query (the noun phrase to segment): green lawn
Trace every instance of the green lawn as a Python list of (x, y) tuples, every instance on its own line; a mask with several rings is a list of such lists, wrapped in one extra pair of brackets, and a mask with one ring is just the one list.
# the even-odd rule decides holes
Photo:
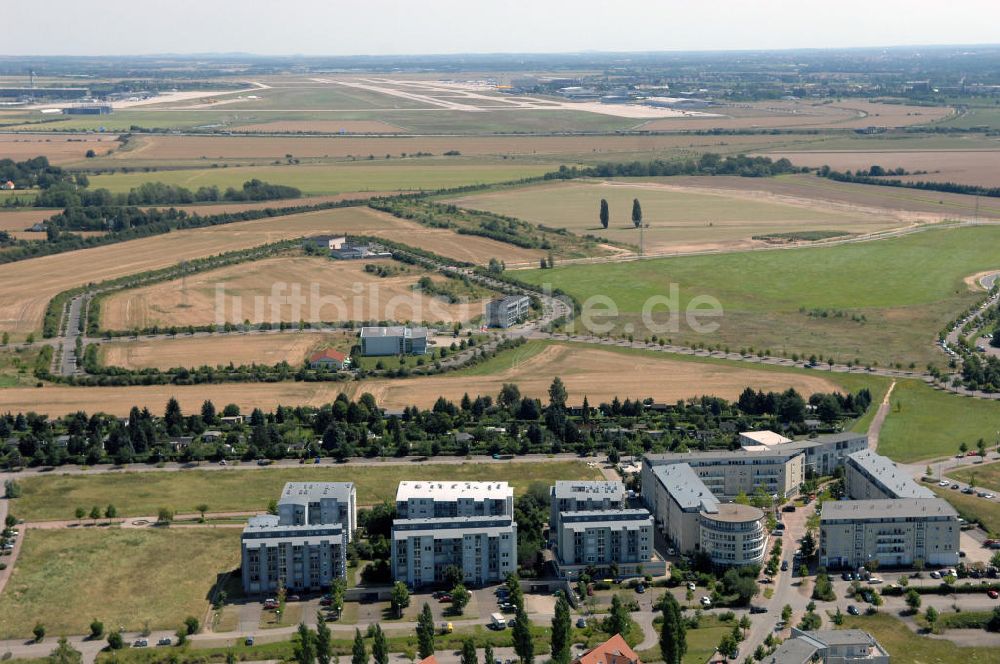
[[(968, 468), (964, 468), (947, 473), (949, 477), (952, 477), (966, 483), (970, 483), (975, 486), (984, 488), (994, 491), (1000, 491), (1000, 462), (986, 463)], [(992, 443), (989, 448), (995, 448)]]
[(994, 501), (989, 501), (974, 495), (963, 494), (958, 490), (940, 487), (935, 484), (930, 486), (932, 490), (951, 504), (961, 516), (970, 521), (977, 521), (982, 524), (986, 531), (995, 535), (1000, 535), (1000, 506)]
[(147, 620), (151, 629), (174, 629), (189, 615), (202, 616), (207, 607), (207, 597), (218, 575), (239, 566), (239, 529), (165, 529), (125, 530), (117, 528), (86, 528), (82, 529), (27, 530), (18, 562), (0, 603), (0, 639), (29, 637), (36, 622), (42, 622), (51, 636), (87, 633), (89, 624), (94, 617), (103, 621), (108, 630), (122, 625), (129, 630), (141, 630)]
[[(698, 629), (688, 629), (686, 635), (687, 651), (683, 659), (683, 664), (704, 664), (715, 652), (722, 638), (732, 630), (732, 623), (721, 622), (713, 616), (704, 616)], [(636, 653), (640, 656), (641, 661), (645, 663), (663, 661), (659, 646)]]
[(414, 479), (439, 480), (508, 480), (519, 492), (535, 481), (550, 483), (557, 479), (600, 479), (600, 472), (579, 461), (549, 461), (534, 463), (487, 464), (471, 462), (452, 464), (419, 463), (363, 466), (353, 465), (330, 465), (328, 459), (323, 465), (279, 468), (229, 469), (224, 471), (136, 472), (106, 473), (95, 475), (58, 475), (36, 476), (19, 480), (23, 488), (23, 496), (15, 501), (11, 511), (27, 521), (73, 519), (75, 507), (114, 504), (122, 516), (153, 516), (162, 507), (169, 507), (177, 513), (196, 512), (195, 507), (201, 503), (208, 504), (210, 512), (264, 510), (270, 500), (276, 499), (286, 481), (354, 481), (357, 488), (359, 505), (368, 505), (394, 497), (399, 481)]
[[(653, 321), (662, 328), (660, 335), (691, 345), (702, 343), (771, 350), (773, 354), (796, 352), (871, 363), (944, 363), (944, 356), (932, 345), (941, 327), (980, 296), (970, 293), (962, 278), (982, 270), (1000, 267), (995, 245), (1000, 241), (1000, 227), (980, 227), (927, 231), (896, 239), (836, 246), (681, 257), (632, 262), (557, 266), (553, 269), (517, 271), (518, 278), (563, 289), (583, 302), (593, 296), (609, 296), (620, 314), (600, 317), (597, 322), (613, 323), (618, 333), (632, 326), (637, 337), (649, 336), (653, 330), (640, 317), (644, 305), (653, 302)], [(701, 319), (702, 324), (718, 324), (718, 329), (697, 333), (681, 314), (675, 331), (668, 327), (667, 306), (684, 311), (697, 296), (713, 298), (723, 307), (722, 316)], [(650, 300), (655, 296), (667, 298), (673, 285), (679, 292), (676, 305)], [(607, 306), (595, 303), (594, 311), (607, 311)]]
[(427, 190), (482, 183), (493, 183), (540, 175), (555, 168), (554, 164), (504, 163), (482, 160), (447, 160), (442, 159), (417, 162), (376, 160), (316, 165), (294, 165), (188, 169), (167, 171), (120, 173), (93, 176), (90, 180), (91, 189), (106, 188), (114, 192), (125, 192), (146, 182), (155, 181), (195, 189), (202, 186), (211, 186), (240, 188), (245, 181), (255, 178), (271, 183), (298, 187), (305, 195), (324, 195), (360, 191)]
[(903, 380), (898, 382), (891, 397), (889, 413), (883, 426), (879, 442), (879, 452), (899, 462), (908, 462), (956, 454), (964, 441), (970, 449), (975, 449), (977, 440), (982, 437), (989, 443), (995, 440), (1000, 429), (1000, 403), (960, 396), (947, 392), (936, 390), (917, 380)]
[(956, 662), (962, 662), (966, 664), (1000, 664), (1000, 649), (991, 647), (959, 647), (950, 641), (917, 635), (895, 617), (887, 614), (879, 614), (874, 616), (845, 616), (844, 629), (860, 629), (871, 633), (890, 655), (893, 664), (952, 664)]

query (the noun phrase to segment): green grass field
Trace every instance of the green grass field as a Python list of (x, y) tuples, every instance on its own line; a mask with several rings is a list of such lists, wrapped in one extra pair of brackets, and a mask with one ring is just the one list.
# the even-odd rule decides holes
[(958, 490), (954, 490), (933, 484), (929, 487), (939, 496), (951, 504), (962, 517), (970, 521), (977, 521), (982, 524), (985, 530), (995, 536), (1000, 535), (1000, 506), (994, 501), (987, 500), (974, 495), (963, 494)]
[[(126, 131), (134, 125), (149, 129), (188, 129), (197, 127), (224, 130), (235, 126), (279, 120), (314, 121), (376, 120), (386, 122), (413, 133), (457, 133), (461, 134), (498, 133), (549, 133), (569, 131), (606, 132), (629, 129), (641, 124), (642, 120), (571, 110), (491, 110), (480, 112), (457, 111), (440, 108), (385, 110), (374, 109), (337, 111), (301, 109), (283, 110), (268, 110), (261, 107), (240, 109), (228, 104), (215, 109), (173, 110), (154, 109), (142, 110), (122, 110), (106, 116), (77, 116), (46, 123), (17, 125), (9, 128), (15, 131), (89, 130)], [(23, 118), (31, 123), (44, 117), (37, 112)]]
[(964, 468), (947, 473), (948, 476), (973, 485), (977, 487), (985, 488), (994, 491), (1000, 491), (1000, 462), (994, 463), (986, 463), (968, 468)]
[[(701, 619), (700, 626), (696, 629), (687, 629), (686, 635), (687, 652), (682, 660), (683, 664), (704, 664), (715, 653), (718, 646), (723, 637), (732, 631), (732, 623), (726, 623), (718, 620), (715, 616), (707, 615)], [(662, 662), (663, 658), (659, 647), (637, 652), (642, 662)]]
[(550, 483), (557, 479), (599, 479), (601, 473), (577, 461), (548, 461), (536, 463), (481, 464), (473, 462), (454, 464), (421, 463), (361, 466), (353, 465), (333, 466), (329, 465), (257, 469), (228, 469), (224, 471), (139, 472), (107, 473), (96, 475), (57, 475), (32, 477), (21, 480), (23, 496), (15, 501), (12, 511), (26, 521), (72, 519), (75, 507), (114, 504), (122, 516), (154, 516), (160, 507), (168, 507), (179, 513), (195, 512), (195, 505), (207, 503), (211, 512), (265, 510), (269, 501), (278, 497), (284, 484), (289, 481), (352, 481), (356, 483), (359, 505), (369, 505), (393, 497), (400, 481), (417, 478), (429, 480), (508, 480), (519, 492), (535, 481)]
[(871, 633), (889, 653), (893, 664), (952, 664), (956, 662), (964, 662), (970, 664), (1000, 664), (1000, 649), (992, 647), (959, 647), (945, 639), (931, 638), (915, 634), (897, 618), (884, 613), (871, 616), (846, 616), (842, 629), (860, 629)]
[(439, 160), (415, 161), (393, 161), (377, 160), (315, 165), (212, 168), (124, 173), (93, 176), (90, 180), (90, 188), (106, 188), (114, 192), (125, 192), (146, 182), (155, 181), (192, 188), (214, 185), (223, 188), (229, 187), (240, 188), (245, 181), (255, 178), (271, 183), (298, 187), (305, 195), (319, 195), (363, 191), (428, 190), (480, 183), (493, 183), (540, 175), (557, 167), (551, 164), (507, 163), (477, 160), (458, 161), (450, 160), (446, 162)]
[(175, 629), (188, 614), (201, 618), (207, 607), (207, 597), (220, 574), (239, 566), (239, 529), (166, 529), (125, 530), (117, 528), (82, 529), (28, 530), (16, 567), (0, 603), (0, 639), (29, 637), (36, 622), (42, 622), (51, 636), (85, 634), (92, 619), (96, 617), (110, 630), (122, 625), (129, 630), (141, 630), (147, 620), (151, 629)]
[[(708, 193), (651, 187), (647, 184), (624, 181), (615, 181), (610, 183), (580, 182), (549, 184), (472, 195), (451, 200), (457, 205), (494, 212), (557, 228), (565, 228), (577, 234), (593, 234), (617, 243), (639, 245), (639, 233), (631, 220), (632, 200), (637, 198), (642, 202), (643, 220), (650, 227), (643, 232), (647, 252), (662, 251), (694, 245), (733, 244), (751, 239), (753, 235), (809, 230), (834, 230), (846, 233), (863, 233), (895, 226), (900, 223), (887, 217), (836, 211), (821, 203), (808, 206), (752, 198), (740, 193)], [(610, 210), (610, 226), (605, 230), (598, 221), (599, 204), (602, 197), (608, 201)], [(712, 178), (703, 178), (703, 188), (713, 187)]]
[(956, 454), (964, 441), (969, 449), (975, 449), (978, 438), (983, 438), (993, 448), (1000, 426), (1000, 403), (964, 397), (934, 389), (917, 380), (898, 381), (890, 400), (890, 409), (881, 432), (878, 452), (904, 463)]
[(962, 282), (963, 277), (990, 268), (1000, 268), (1000, 260), (993, 248), (1000, 239), (1000, 227), (930, 230), (895, 239), (825, 247), (681, 257), (621, 263), (558, 266), (548, 270), (517, 271), (519, 279), (563, 289), (582, 302), (595, 295), (610, 297), (620, 314), (616, 317), (602, 317), (598, 322), (613, 322), (615, 332), (634, 332), (640, 339), (656, 332), (643, 322), (640, 311), (654, 296), (667, 297), (673, 284), (679, 289), (678, 303), (682, 314), (696, 296), (715, 298), (724, 310), (722, 317), (701, 319), (703, 323), (718, 323), (718, 329), (697, 334), (681, 315), (676, 332), (667, 327), (666, 304), (657, 304), (652, 319), (662, 330), (659, 335), (686, 344), (723, 344), (735, 349), (750, 347), (788, 355), (794, 352), (868, 363), (943, 364), (944, 356), (933, 345), (940, 328), (979, 297)]

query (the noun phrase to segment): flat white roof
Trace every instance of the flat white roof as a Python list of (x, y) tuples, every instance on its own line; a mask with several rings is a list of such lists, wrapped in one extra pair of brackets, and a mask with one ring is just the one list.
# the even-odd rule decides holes
[(792, 442), (792, 440), (782, 435), (772, 431), (750, 431), (748, 432), (740, 432), (740, 437), (751, 441), (759, 445), (770, 446), (779, 445)]
[(396, 502), (405, 502), (411, 499), (428, 498), (443, 501), (456, 501), (463, 498), (476, 500), (495, 499), (500, 499), (504, 500), (513, 496), (513, 488), (505, 481), (488, 482), (478, 481), (404, 481), (399, 483), (396, 498)]

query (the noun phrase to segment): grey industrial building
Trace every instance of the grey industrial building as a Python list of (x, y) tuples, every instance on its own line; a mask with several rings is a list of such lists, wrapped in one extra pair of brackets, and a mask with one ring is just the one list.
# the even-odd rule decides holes
[(914, 498), (934, 498), (935, 494), (929, 488), (919, 485), (905, 472), (901, 470), (888, 458), (877, 454), (869, 450), (863, 450), (850, 455), (845, 465), (845, 484), (847, 496), (855, 500)]
[(453, 566), (461, 570), (463, 581), (468, 585), (481, 585), (502, 580), (517, 568), (517, 525), (513, 518), (513, 490), (507, 482), (448, 482), (408, 481), (399, 483), (396, 499), (397, 518), (393, 522), (391, 546), (391, 565), (393, 577), (415, 588), (441, 583), (446, 569)]
[(519, 295), (509, 295), (504, 297), (491, 300), (486, 304), (486, 320), (489, 327), (509, 328), (527, 319), (530, 312), (531, 299), (527, 296)]
[(241, 536), (241, 568), (243, 589), (248, 594), (274, 593), (281, 584), (290, 591), (313, 591), (327, 588), (335, 578), (344, 578), (346, 571), (346, 550), (356, 519), (356, 491), (353, 483), (290, 483), (286, 484), (278, 504), (278, 513), (251, 517)]
[(928, 565), (956, 565), (959, 561), (959, 547), (960, 528), (957, 511), (945, 501), (936, 497), (865, 500), (825, 501), (820, 519), (820, 542), (819, 553), (820, 565), (831, 569), (842, 568), (852, 569), (868, 565), (875, 559), (881, 567), (907, 567), (919, 560)]
[(363, 327), (360, 334), (362, 356), (421, 355), (426, 354), (427, 348), (427, 327), (415, 327), (393, 326), (391, 327)]

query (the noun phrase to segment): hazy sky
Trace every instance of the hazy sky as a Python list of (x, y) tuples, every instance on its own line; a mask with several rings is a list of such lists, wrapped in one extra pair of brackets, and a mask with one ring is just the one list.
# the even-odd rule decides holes
[(318, 55), (525, 52), (774, 49), (785, 48), (994, 43), (1000, 41), (1000, 0), (787, 0), (306, 0), (42, 0), (30, 3), (23, 0), (4, 4), (0, 25), (0, 55), (70, 54), (76, 55), (233, 52)]

